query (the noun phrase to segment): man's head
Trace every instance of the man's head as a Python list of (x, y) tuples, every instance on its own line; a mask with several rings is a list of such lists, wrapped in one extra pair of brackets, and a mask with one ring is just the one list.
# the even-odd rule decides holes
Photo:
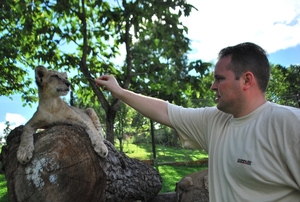
[(219, 56), (219, 60), (215, 66), (214, 77), (214, 82), (211, 87), (212, 90), (216, 91), (216, 100), (218, 109), (226, 113), (230, 113), (236, 117), (244, 116), (252, 111), (265, 101), (265, 94), (270, 76), (270, 66), (265, 51), (260, 47), (252, 43), (243, 43), (235, 46), (225, 48), (220, 51)]
[(248, 42), (242, 43), (234, 46), (230, 46), (223, 49), (219, 52), (219, 59), (223, 58), (223, 57), (231, 55), (231, 62), (228, 68), (233, 71), (238, 80), (242, 74), (248, 71), (252, 72), (256, 79), (258, 83), (259, 87), (262, 92), (266, 92), (268, 84), (270, 77), (270, 67), (269, 62), (267, 58), (266, 52), (259, 46), (253, 43)]

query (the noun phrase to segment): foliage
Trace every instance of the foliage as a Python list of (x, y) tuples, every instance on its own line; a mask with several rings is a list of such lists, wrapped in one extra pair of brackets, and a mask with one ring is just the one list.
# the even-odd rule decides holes
[(279, 104), (282, 104), (296, 107), (300, 107), (299, 98), (300, 90), (299, 86), (300, 80), (300, 66), (298, 65), (291, 65), (288, 67), (284, 67), (280, 65), (271, 65), (271, 75), (270, 82), (268, 87), (267, 96), (268, 99)]
[[(130, 139), (130, 134), (135, 133), (136, 133), (140, 130), (133, 130), (133, 128), (131, 126), (132, 120), (133, 122), (133, 117), (136, 116), (137, 112), (131, 108), (122, 103), (117, 113), (116, 117), (115, 126), (114, 125), (115, 131), (115, 137), (119, 140), (120, 150), (121, 151), (123, 151), (123, 142), (124, 138), (126, 141), (129, 137)], [(144, 124), (143, 126), (142, 124), (140, 128), (143, 128)]]
[[(137, 0), (109, 1), (78, 1), (72, 0), (68, 1), (44, 0), (35, 1), (27, 0), (18, 0), (14, 1), (5, 1), (1, 2), (0, 43), (6, 45), (0, 47), (0, 54), (3, 59), (0, 63), (1, 82), (0, 95), (10, 95), (14, 93), (22, 93), (25, 102), (30, 103), (36, 101), (35, 96), (36, 91), (31, 87), (32, 80), (25, 78), (28, 74), (28, 67), (33, 68), (38, 64), (43, 64), (52, 68), (72, 72), (73, 91), (85, 106), (100, 107), (105, 111), (105, 116), (101, 119), (105, 120), (107, 139), (112, 142), (114, 138), (114, 121), (121, 102), (110, 97), (108, 93), (102, 91), (95, 85), (94, 78), (100, 74), (113, 74), (124, 88), (128, 88), (130, 83), (132, 89), (139, 90), (140, 86), (142, 91), (148, 90), (147, 94), (160, 95), (157, 97), (166, 98), (179, 102), (181, 98), (197, 93), (196, 77), (189, 77), (188, 72), (194, 68), (202, 73), (207, 65), (199, 61), (187, 65), (185, 53), (189, 50), (189, 41), (186, 37), (187, 29), (179, 20), (181, 16), (188, 16), (194, 7), (183, 0), (157, 0), (141, 1)], [(118, 55), (120, 46), (125, 46), (125, 60), (116, 64), (112, 61)], [(144, 53), (142, 57), (136, 54), (143, 43), (145, 48), (157, 52), (148, 56)], [(170, 87), (164, 89), (159, 87), (158, 83), (162, 86), (174, 85), (176, 92)], [(143, 57), (147, 59), (147, 64), (155, 64), (149, 66), (142, 62)], [(170, 84), (170, 78), (177, 79)]]
[(205, 166), (180, 166), (162, 165), (163, 166), (159, 166), (159, 171), (162, 177), (163, 185), (162, 183), (162, 188), (159, 193), (173, 192), (175, 191), (176, 183), (182, 178), (187, 175), (192, 173), (207, 169), (207, 167)]
[[(188, 65), (188, 61), (186, 53), (190, 50), (188, 44), (188, 39), (183, 39), (181, 43), (180, 42), (172, 31), (166, 30), (166, 26), (162, 23), (157, 22), (154, 26), (147, 30), (146, 35), (139, 38), (139, 41), (134, 44), (132, 52), (133, 58), (133, 66), (135, 71), (132, 74), (134, 80), (132, 83), (132, 90), (148, 95), (160, 98), (180, 105), (187, 106), (187, 97), (198, 98), (203, 97), (209, 88), (205, 88), (201, 80), (208, 75), (208, 68), (212, 65), (209, 63), (205, 63), (200, 60), (191, 62)], [(171, 36), (170, 39), (164, 40), (160, 38), (163, 34), (167, 34)]]
[(0, 202), (7, 202), (8, 200), (7, 185), (7, 183), (4, 175), (2, 174), (0, 174)]
[[(21, 19), (21, 15), (25, 13), (27, 9), (25, 5), (23, 4), (18, 5), (15, 1), (1, 1), (0, 6), (0, 17), (1, 15), (0, 24), (0, 54), (1, 58), (0, 65), (0, 95), (10, 96), (15, 93), (18, 93), (23, 91), (25, 87), (28, 87), (28, 90), (22, 94), (22, 99), (26, 102), (31, 102), (37, 100), (30, 94), (36, 91), (28, 86), (33, 82), (29, 79), (24, 79), (28, 73), (25, 69), (19, 68), (18, 63), (22, 62), (26, 64), (26, 57), (22, 53), (23, 47), (28, 41), (25, 37), (23, 38), (22, 26), (21, 24), (26, 20)], [(32, 48), (33, 43), (32, 45), (28, 45), (27, 50), (29, 54)]]
[(1, 144), (6, 144), (6, 139), (11, 130), (10, 126), (10, 122), (8, 121), (6, 121), (5, 124), (6, 126), (3, 131), (3, 136), (1, 138)]

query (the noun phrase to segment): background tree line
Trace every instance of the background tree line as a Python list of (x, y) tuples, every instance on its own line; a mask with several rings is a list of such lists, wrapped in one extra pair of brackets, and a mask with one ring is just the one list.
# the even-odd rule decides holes
[[(197, 9), (183, 0), (150, 0), (146, 1), (140, 0), (87, 0), (76, 1), (72, 0), (34, 0), (5, 0), (0, 2), (0, 55), (2, 59), (0, 63), (0, 95), (9, 96), (20, 92), (25, 105), (37, 101), (37, 91), (33, 80), (28, 73), (37, 65), (41, 65), (61, 71), (67, 71), (71, 77), (73, 97), (72, 101), (74, 105), (84, 108), (93, 107), (97, 112), (101, 121), (105, 126), (105, 130), (108, 140), (113, 143), (115, 139), (121, 143), (126, 137), (135, 136), (148, 136), (150, 128), (149, 120), (128, 107), (105, 91), (101, 91), (94, 83), (94, 78), (102, 74), (111, 74), (115, 75), (121, 86), (139, 93), (160, 98), (179, 105), (195, 107), (214, 105), (214, 93), (209, 90), (212, 80), (212, 64), (201, 60), (189, 61), (187, 55), (190, 50), (190, 42), (186, 35), (189, 29), (180, 22), (180, 16), (189, 16), (192, 9)], [(292, 65), (288, 67), (283, 67), (279, 65), (272, 65), (272, 76), (267, 97), (271, 100), (279, 103), (283, 102), (280, 98), (286, 96), (296, 96), (299, 92), (299, 65)], [(169, 142), (176, 145), (176, 134), (163, 126), (154, 125), (158, 132), (166, 135), (157, 135), (163, 139), (157, 141)], [(122, 46), (125, 50), (123, 61), (115, 61), (121, 50)], [(283, 104), (297, 105), (297, 101), (289, 100)]]

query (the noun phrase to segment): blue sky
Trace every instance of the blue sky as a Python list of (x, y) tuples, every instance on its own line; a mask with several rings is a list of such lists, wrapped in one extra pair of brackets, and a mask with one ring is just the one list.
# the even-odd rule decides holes
[[(300, 0), (254, 0), (250, 1), (230, 0), (225, 1), (221, 0), (200, 1), (198, 0), (188, 0), (188, 2), (198, 8), (198, 11), (192, 11), (191, 15), (187, 18), (182, 18), (182, 23), (189, 28), (188, 36), (191, 40), (191, 46), (192, 50), (189, 54), (189, 60), (199, 59), (209, 62), (215, 62), (218, 54), (219, 50), (225, 47), (248, 41), (256, 43), (263, 47), (268, 52), (270, 63), (279, 64), (283, 66), (288, 66), (292, 64), (300, 64)], [(31, 118), (37, 107), (35, 103), (32, 108), (28, 107), (22, 107), (21, 96), (15, 95), (12, 100), (6, 97), (0, 96), (0, 137), (5, 127), (5, 121), (9, 121), (13, 127), (24, 124)], [(120, 47), (121, 52), (124, 52), (124, 47)]]

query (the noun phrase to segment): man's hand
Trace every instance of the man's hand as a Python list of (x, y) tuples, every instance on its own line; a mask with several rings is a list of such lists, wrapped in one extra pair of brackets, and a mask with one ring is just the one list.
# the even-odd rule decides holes
[(103, 75), (96, 79), (95, 80), (96, 84), (106, 90), (109, 90), (114, 97), (121, 100), (125, 103), (127, 104), (138, 111), (142, 114), (155, 121), (171, 127), (173, 126), (170, 122), (168, 114), (168, 106), (167, 102), (162, 100), (139, 94), (133, 92), (122, 88), (123, 87), (120, 87), (117, 81), (114, 76), (110, 75)]
[(119, 85), (117, 81), (114, 76), (110, 75), (103, 75), (96, 79), (95, 80), (97, 86), (102, 87), (103, 90), (107, 90), (111, 92), (113, 96), (118, 98), (118, 97), (122, 91), (123, 90)]

